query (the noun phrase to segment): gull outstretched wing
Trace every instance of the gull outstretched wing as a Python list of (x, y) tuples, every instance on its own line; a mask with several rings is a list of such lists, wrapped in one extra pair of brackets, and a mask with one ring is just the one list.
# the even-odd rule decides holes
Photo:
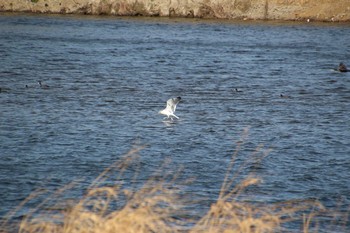
[(181, 98), (182, 97), (175, 97), (177, 98), (172, 98), (167, 101), (167, 105), (166, 109), (167, 109), (172, 113), (174, 113), (176, 109), (177, 104), (180, 102)]

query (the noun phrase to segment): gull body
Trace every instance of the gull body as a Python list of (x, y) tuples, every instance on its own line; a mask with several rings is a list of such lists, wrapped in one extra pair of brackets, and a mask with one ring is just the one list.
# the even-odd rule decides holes
[(159, 114), (165, 115), (166, 117), (164, 118), (171, 118), (169, 119), (173, 120), (173, 116), (174, 117), (178, 119), (180, 118), (178, 117), (174, 114), (176, 109), (177, 104), (180, 102), (181, 98), (182, 97), (175, 97), (177, 98), (172, 98), (168, 100), (167, 99), (167, 103), (166, 108), (160, 111), (159, 110)]

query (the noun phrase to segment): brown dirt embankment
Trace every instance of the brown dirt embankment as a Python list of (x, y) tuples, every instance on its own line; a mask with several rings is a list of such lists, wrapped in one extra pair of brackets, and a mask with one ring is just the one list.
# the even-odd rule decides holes
[(134, 16), (138, 15), (147, 16), (193, 17), (206, 18), (241, 19), (272, 20), (274, 19), (283, 20), (305, 20), (307, 19), (321, 21), (350, 21), (350, 0), (250, 0), (2, 0), (0, 4), (0, 12), (25, 12), (48, 13), (79, 14), (90, 14), (97, 15), (101, 14), (123, 16)]

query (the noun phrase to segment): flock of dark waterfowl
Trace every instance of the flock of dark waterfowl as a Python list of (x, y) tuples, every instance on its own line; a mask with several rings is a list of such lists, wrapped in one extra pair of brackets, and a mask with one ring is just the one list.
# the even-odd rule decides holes
[[(342, 72), (350, 72), (349, 68), (348, 70), (345, 64), (341, 62), (336, 69), (334, 69), (335, 71)], [(40, 81), (38, 81), (39, 87), (43, 89), (48, 89), (49, 87), (48, 85), (44, 84)], [(0, 86), (0, 93), (2, 92), (6, 92), (7, 89), (5, 88), (1, 88)], [(282, 94), (279, 96), (282, 98), (289, 98), (289, 95), (288, 97)], [(241, 92), (241, 90), (238, 90), (236, 87), (235, 90), (237, 92)], [(27, 85), (24, 86), (27, 88), (29, 88), (29, 86)]]
[[(44, 89), (48, 89), (51, 88), (47, 85), (42, 83), (42, 81), (38, 81), (39, 88)], [(0, 93), (3, 92), (7, 92), (11, 90), (10, 88), (2, 87), (0, 87)], [(26, 87), (27, 89), (33, 87), (29, 85), (25, 85), (25, 89)]]

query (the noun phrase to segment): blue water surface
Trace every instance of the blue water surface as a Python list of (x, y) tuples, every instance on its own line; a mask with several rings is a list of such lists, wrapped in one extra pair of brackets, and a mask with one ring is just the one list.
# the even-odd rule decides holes
[[(350, 74), (333, 71), (341, 61), (350, 66), (350, 25), (345, 23), (333, 23), (241, 22), (216, 20), (144, 18), (2, 14), (0, 18), (0, 204), (0, 217), (5, 215), (38, 188), (56, 189), (79, 179), (81, 187), (67, 196), (77, 199), (99, 174), (135, 146), (146, 146), (140, 152), (139, 165), (131, 170), (138, 171), (137, 179), (130, 173), (130, 179), (142, 183), (170, 159), (167, 170), (176, 172), (181, 167), (181, 180), (196, 179), (185, 190), (196, 200), (204, 200), (194, 207), (200, 213), (216, 200), (232, 156), (246, 129), (247, 135), (240, 145), (237, 161), (237, 170), (240, 166), (242, 177), (252, 172), (265, 182), (247, 190), (245, 199), (260, 202), (272, 203), (298, 199), (318, 200), (328, 208), (347, 212), (350, 202)], [(164, 121), (158, 111), (164, 108), (168, 98), (182, 96), (176, 113), (181, 119), (174, 122)], [(263, 153), (253, 153), (260, 148), (271, 150), (262, 160)], [(50, 87), (40, 88), (38, 81)]]

